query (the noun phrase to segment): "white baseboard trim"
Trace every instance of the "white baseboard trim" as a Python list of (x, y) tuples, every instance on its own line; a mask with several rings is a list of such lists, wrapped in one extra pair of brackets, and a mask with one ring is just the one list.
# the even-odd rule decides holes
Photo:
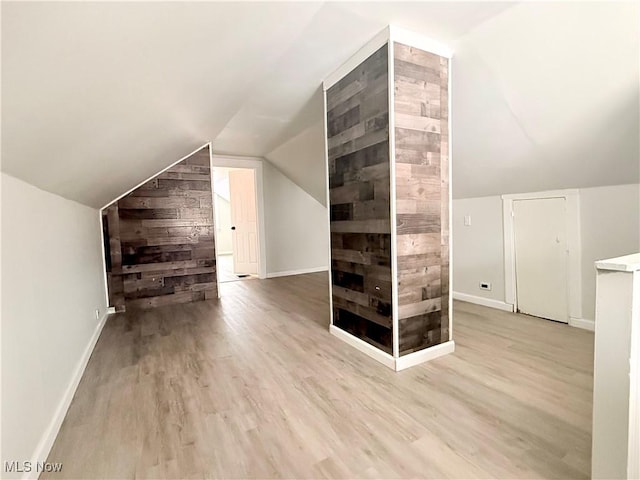
[(108, 307), (107, 310), (106, 314), (108, 315), (111, 314), (115, 314), (116, 312), (116, 311), (115, 307)]
[(451, 340), (444, 343), (437, 345), (403, 356), (401, 356), (395, 360), (395, 370), (400, 371), (419, 364), (454, 352), (455, 348), (455, 342)]
[(579, 328), (587, 330), (594, 332), (595, 330), (595, 321), (586, 319), (570, 317), (568, 324), (573, 327)]
[(233, 255), (233, 251), (225, 251), (223, 252), (217, 252), (218, 257), (219, 256), (228, 255)]
[(490, 299), (485, 298), (459, 292), (453, 291), (453, 299), (475, 304), (510, 312), (513, 312), (513, 305), (498, 300)]
[(277, 272), (273, 272), (267, 273), (267, 278), (273, 278), (287, 276), (303, 274), (314, 273), (319, 272), (328, 271), (327, 265), (322, 267), (316, 267), (305, 269), (294, 270)]
[[(35, 466), (37, 462), (45, 462), (52, 448), (59, 431), (87, 365), (96, 344), (110, 313), (108, 308), (107, 312), (102, 316), (95, 329), (77, 365), (70, 382), (66, 389), (50, 422), (35, 450), (31, 459), (31, 465)], [(33, 472), (25, 472), (22, 477), (24, 479), (37, 479), (41, 472), (37, 472), (34, 466)]]
[(455, 344), (453, 340), (403, 356), (397, 359), (364, 341), (331, 324), (330, 329), (330, 333), (375, 360), (389, 368), (396, 371), (400, 371), (419, 364), (453, 352), (455, 348)]
[(364, 341), (333, 325), (330, 325), (330, 333), (358, 350), (391, 369), (395, 371), (395, 359), (391, 355), (384, 352)]

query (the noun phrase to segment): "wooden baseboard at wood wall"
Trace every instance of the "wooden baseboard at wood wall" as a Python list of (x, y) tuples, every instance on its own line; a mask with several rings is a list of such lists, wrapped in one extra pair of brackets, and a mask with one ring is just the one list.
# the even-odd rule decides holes
[(395, 370), (400, 371), (414, 366), (454, 352), (455, 348), (455, 342), (452, 340), (420, 350), (400, 357), (395, 360)]
[(330, 333), (336, 337), (360, 351), (366, 355), (379, 362), (391, 369), (395, 371), (395, 359), (389, 354), (377, 348), (355, 336), (331, 324), (330, 329)]
[(355, 336), (331, 324), (330, 329), (330, 333), (346, 343), (354, 347), (366, 355), (395, 371), (400, 371), (414, 366), (454, 352), (455, 348), (455, 344), (453, 340), (429, 347), (419, 351), (396, 358), (389, 354), (375, 347)]

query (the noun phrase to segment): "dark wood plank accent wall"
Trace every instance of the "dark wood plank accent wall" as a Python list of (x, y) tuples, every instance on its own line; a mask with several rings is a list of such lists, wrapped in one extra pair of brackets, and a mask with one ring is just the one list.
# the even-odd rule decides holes
[(448, 88), (448, 59), (440, 56), (398, 43), (394, 43), (394, 92), (396, 204), (398, 286), (399, 352), (401, 356), (449, 340), (448, 296), (449, 288), (449, 231)]
[(334, 325), (389, 353), (392, 351), (392, 331), (390, 193), (388, 65), (387, 45), (386, 44), (327, 91), (327, 121), (329, 176), (332, 293)]
[[(106, 210), (117, 213), (117, 229), (112, 226), (113, 213), (109, 217), (112, 250), (120, 246), (120, 270), (114, 263), (112, 251), (112, 277), (120, 273), (125, 309), (141, 309), (170, 304), (217, 298), (217, 285), (209, 149), (205, 147), (183, 161), (138, 188)], [(112, 298), (112, 304), (119, 299)]]
[(118, 209), (117, 202), (106, 208), (103, 213), (103, 230), (108, 236), (108, 242), (105, 243), (105, 249), (108, 244), (108, 251), (104, 253), (108, 254), (107, 275), (107, 284), (110, 301), (110, 305), (114, 307), (117, 312), (125, 311), (125, 307), (124, 288), (122, 276), (122, 261), (120, 237)]

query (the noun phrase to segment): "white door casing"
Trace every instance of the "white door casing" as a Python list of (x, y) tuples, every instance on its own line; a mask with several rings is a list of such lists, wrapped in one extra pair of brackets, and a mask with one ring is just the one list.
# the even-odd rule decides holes
[(538, 199), (517, 200), (513, 202), (513, 211), (517, 305), (520, 312), (565, 323), (569, 322), (568, 293), (568, 252), (566, 218), (566, 203), (564, 198), (542, 198)]
[(261, 280), (267, 278), (266, 251), (265, 216), (263, 159), (259, 157), (237, 156), (216, 154), (211, 150), (211, 169), (218, 168), (239, 168), (250, 169), (254, 172), (257, 208), (258, 230), (258, 276)]
[(513, 208), (514, 202), (520, 200), (550, 198), (564, 198), (566, 203), (566, 226), (568, 249), (568, 274), (569, 324), (577, 326), (584, 322), (582, 318), (582, 267), (580, 221), (580, 198), (578, 189), (565, 189), (559, 190), (544, 191), (502, 195), (503, 205), (504, 264), (505, 274), (505, 302), (513, 306), (514, 311), (518, 311), (518, 302), (516, 290), (516, 274)]
[(236, 228), (232, 232), (234, 274), (258, 274), (258, 228), (256, 204), (256, 196), (254, 171), (250, 169), (234, 169), (229, 171), (229, 182), (232, 226)]

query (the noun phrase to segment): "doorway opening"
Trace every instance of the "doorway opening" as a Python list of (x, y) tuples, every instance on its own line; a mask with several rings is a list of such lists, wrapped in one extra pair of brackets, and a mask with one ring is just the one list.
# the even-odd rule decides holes
[(259, 231), (255, 169), (249, 168), (213, 167), (213, 190), (216, 232), (218, 283), (225, 283), (258, 278), (260, 261)]

